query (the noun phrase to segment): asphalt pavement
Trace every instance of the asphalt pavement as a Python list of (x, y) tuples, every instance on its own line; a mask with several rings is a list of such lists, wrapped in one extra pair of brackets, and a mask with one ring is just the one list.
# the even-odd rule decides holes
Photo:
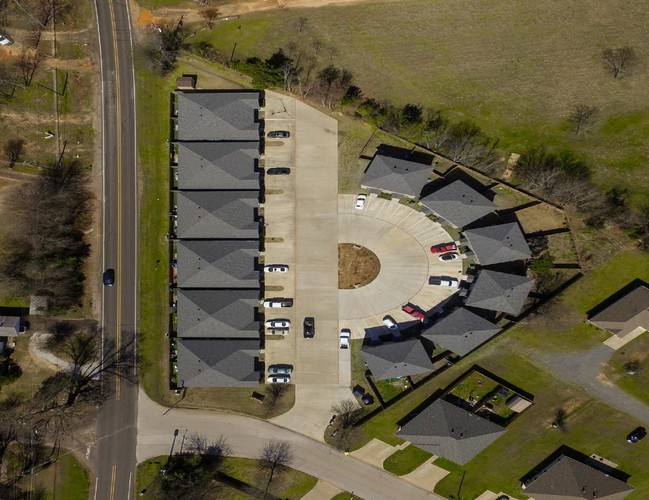
[[(114, 286), (105, 288), (103, 292), (103, 330), (106, 342), (113, 342), (119, 347), (133, 342), (136, 330), (137, 278), (137, 181), (135, 127), (135, 99), (131, 35), (128, 3), (109, 0), (95, 0), (101, 63), (102, 111), (102, 145), (104, 184), (103, 209), (103, 239), (104, 267), (115, 269), (116, 277)], [(90, 496), (97, 499), (128, 499), (133, 496), (136, 464), (135, 456), (137, 403), (137, 385), (107, 376), (102, 382), (112, 397), (100, 407), (97, 422), (98, 445), (92, 452), (96, 465)]]

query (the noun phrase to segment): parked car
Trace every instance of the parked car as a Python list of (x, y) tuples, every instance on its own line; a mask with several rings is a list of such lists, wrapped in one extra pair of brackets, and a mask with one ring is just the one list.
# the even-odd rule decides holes
[(103, 284), (108, 287), (113, 286), (115, 282), (115, 270), (113, 269), (106, 269), (106, 270), (103, 274)]
[(407, 304), (403, 306), (402, 305), (402, 310), (415, 318), (421, 320), (419, 321), (424, 321), (426, 318), (425, 314), (423, 313), (419, 310), (412, 306), (408, 304)]
[(284, 273), (288, 272), (289, 268), (289, 266), (288, 265), (278, 264), (271, 264), (273, 265), (268, 265), (264, 267), (264, 272), (271, 273), (275, 272), (280, 273)]
[(363, 194), (359, 194), (356, 199), (355, 205), (355, 209), (363, 209), (366, 201), (367, 199), (367, 195)]
[(460, 257), (458, 253), (456, 252), (449, 252), (439, 255), (439, 257), (438, 257), (440, 261), (449, 261), (458, 260)]
[(14, 43), (12, 39), (11, 39), (6, 35), (0, 34), (0, 45), (7, 46), (5, 45), (10, 45)]
[(275, 336), (276, 335), (281, 335), (285, 336), (289, 333), (289, 329), (287, 328), (268, 328), (266, 334), (269, 335)]
[(272, 365), (268, 367), (268, 370), (269, 374), (277, 374), (286, 375), (291, 374), (293, 370), (293, 366), (288, 364), (275, 364), (277, 365)]
[(389, 330), (394, 331), (399, 329), (399, 327), (395, 320), (389, 316), (385, 316), (383, 319), (384, 324)]
[(458, 248), (456, 244), (454, 243), (444, 243), (446, 244), (433, 245), (430, 249), (431, 253), (435, 254), (456, 251)]
[(268, 132), (267, 137), (272, 139), (279, 138), (289, 138), (290, 136), (290, 132), (288, 131), (282, 130), (278, 130), (276, 131), (272, 131)]
[(631, 443), (635, 443), (639, 441), (644, 438), (647, 434), (646, 428), (642, 427), (638, 427), (632, 431), (627, 437), (627, 442)]
[(280, 167), (273, 167), (266, 170), (267, 175), (288, 175), (292, 172), (290, 168)]
[(274, 320), (269, 320), (265, 322), (265, 326), (267, 327), (274, 328), (289, 328), (291, 323), (290, 324), (290, 320), (286, 319), (272, 319)]
[(284, 308), (293, 306), (293, 299), (287, 298), (273, 298), (264, 301), (263, 305), (267, 308)]
[(304, 318), (303, 327), (303, 332), (304, 338), (313, 338), (315, 334), (315, 321), (313, 317), (306, 317)]
[(430, 276), (429, 279), (429, 284), (434, 285), (450, 287), (457, 287), (459, 284), (459, 280), (455, 278), (443, 276)]
[(279, 384), (290, 383), (290, 376), (288, 375), (272, 375), (267, 378), (267, 382), (270, 383), (275, 383)]
[(340, 332), (339, 337), (339, 345), (341, 349), (348, 349), (350, 345), (351, 334), (351, 330), (346, 328), (342, 328)]
[(366, 405), (371, 405), (373, 402), (374, 404), (374, 397), (369, 393), (365, 393), (361, 398), (362, 402)]

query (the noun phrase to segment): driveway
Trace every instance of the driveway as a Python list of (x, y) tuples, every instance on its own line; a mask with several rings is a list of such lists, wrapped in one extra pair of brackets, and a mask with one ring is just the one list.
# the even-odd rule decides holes
[(209, 442), (223, 435), (232, 447), (235, 456), (247, 458), (257, 458), (267, 440), (276, 439), (291, 442), (294, 454), (293, 468), (314, 476), (342, 490), (353, 492), (364, 499), (389, 500), (400, 498), (423, 499), (441, 499), (441, 497), (421, 489), (394, 476), (344, 454), (330, 447), (290, 430), (278, 427), (268, 422), (238, 415), (197, 410), (175, 409), (169, 410), (152, 402), (141, 389), (139, 399), (137, 449), (137, 461), (141, 462), (152, 457), (171, 454), (175, 430), (179, 429), (173, 451), (179, 451), (183, 437), (196, 433), (203, 435)]

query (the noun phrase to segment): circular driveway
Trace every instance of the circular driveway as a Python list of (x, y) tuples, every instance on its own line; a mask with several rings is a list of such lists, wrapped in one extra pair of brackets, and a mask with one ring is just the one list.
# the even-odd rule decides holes
[(351, 327), (358, 335), (366, 328), (381, 325), (383, 316), (390, 314), (400, 323), (414, 319), (402, 311), (401, 306), (410, 302), (427, 312), (453, 293), (457, 289), (428, 285), (428, 278), (432, 275), (439, 275), (459, 277), (462, 271), (462, 261), (442, 262), (429, 251), (430, 246), (448, 242), (453, 240), (441, 226), (421, 213), (395, 200), (386, 200), (370, 194), (362, 211), (354, 209), (356, 195), (339, 195), (338, 243), (353, 243), (366, 247), (377, 255), (382, 267), (376, 279), (367, 285), (356, 289), (339, 290), (339, 315), (341, 326)]

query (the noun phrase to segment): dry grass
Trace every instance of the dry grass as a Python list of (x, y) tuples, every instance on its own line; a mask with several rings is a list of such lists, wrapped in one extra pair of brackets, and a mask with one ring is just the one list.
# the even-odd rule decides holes
[(31, 335), (23, 335), (16, 338), (16, 347), (12, 356), (23, 371), (22, 375), (12, 382), (3, 386), (0, 394), (0, 398), (5, 399), (12, 395), (17, 395), (26, 400), (32, 399), (34, 394), (40, 387), (44, 380), (55, 373), (56, 369), (51, 365), (32, 355), (29, 349), (29, 342)]
[(363, 286), (373, 281), (378, 275), (380, 271), (380, 263), (378, 257), (367, 248), (348, 243), (338, 244), (338, 260), (339, 264), (338, 275), (338, 289), (351, 289), (356, 287), (356, 285)]

